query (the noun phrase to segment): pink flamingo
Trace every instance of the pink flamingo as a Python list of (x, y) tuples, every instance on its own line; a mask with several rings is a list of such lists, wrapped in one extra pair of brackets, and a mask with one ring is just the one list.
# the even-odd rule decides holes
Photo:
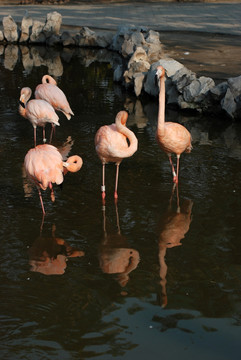
[[(156, 139), (161, 149), (168, 155), (172, 170), (173, 178), (173, 183), (178, 183), (179, 169), (179, 162), (180, 156), (184, 151), (188, 153), (192, 150), (191, 139), (191, 135), (187, 129), (183, 126), (177, 123), (169, 122), (165, 122), (165, 71), (162, 66), (158, 66), (156, 74), (160, 82), (159, 103), (158, 120), (156, 136)], [(177, 164), (176, 173), (172, 161), (171, 154), (173, 153), (177, 155)]]
[(56, 111), (61, 111), (66, 116), (69, 121), (71, 117), (71, 115), (75, 115), (71, 109), (66, 97), (64, 93), (57, 85), (56, 81), (49, 75), (44, 75), (42, 78), (42, 84), (40, 84), (36, 87), (35, 92), (35, 98), (38, 99), (42, 99), (48, 102), (53, 106)]
[(58, 115), (56, 114), (54, 109), (49, 103), (44, 100), (39, 100), (35, 99), (29, 100), (32, 94), (32, 90), (28, 87), (21, 88), (19, 111), (20, 115), (26, 118), (31, 122), (34, 129), (34, 144), (36, 147), (36, 126), (43, 126), (43, 142), (46, 142), (45, 133), (45, 127), (46, 123), (51, 123), (52, 126), (56, 125), (60, 125), (58, 121), (59, 119)]
[(126, 158), (131, 156), (137, 151), (138, 141), (134, 133), (125, 126), (127, 121), (128, 115), (127, 111), (120, 111), (116, 116), (115, 122), (114, 124), (102, 126), (97, 132), (95, 138), (95, 145), (96, 151), (102, 163), (102, 184), (101, 188), (102, 194), (102, 199), (104, 200), (106, 195), (105, 190), (105, 164), (109, 162), (114, 162), (116, 165), (116, 174), (115, 185), (114, 198), (117, 199), (118, 197), (117, 191), (119, 171), (119, 166), (123, 158)]
[(66, 162), (63, 162), (62, 156), (54, 145), (44, 144), (42, 145), (37, 145), (36, 147), (29, 150), (25, 157), (24, 164), (25, 169), (26, 173), (30, 179), (34, 182), (38, 190), (39, 195), (43, 213), (45, 215), (45, 211), (42, 198), (41, 191), (40, 189), (45, 190), (49, 187), (51, 191), (51, 199), (54, 203), (55, 197), (52, 184), (56, 183), (58, 185), (62, 183), (64, 178), (63, 175), (65, 175), (68, 171), (73, 172), (79, 171), (82, 166), (83, 162), (80, 156), (75, 155), (68, 158)]

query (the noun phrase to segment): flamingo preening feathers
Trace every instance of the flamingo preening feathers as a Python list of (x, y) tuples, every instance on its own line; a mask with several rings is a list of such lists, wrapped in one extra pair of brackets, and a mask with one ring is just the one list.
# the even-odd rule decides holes
[[(183, 126), (177, 123), (169, 122), (165, 122), (165, 71), (162, 66), (158, 66), (156, 74), (160, 82), (159, 101), (158, 121), (156, 135), (156, 139), (158, 144), (163, 151), (168, 155), (172, 170), (173, 178), (173, 183), (178, 183), (179, 169), (179, 163), (180, 155), (184, 152), (190, 152), (192, 148), (191, 141), (191, 135), (187, 129)], [(176, 172), (172, 162), (171, 155), (172, 153), (176, 154), (177, 158), (177, 163)]]
[(95, 136), (95, 148), (98, 155), (102, 163), (102, 184), (101, 188), (102, 194), (102, 199), (104, 200), (106, 195), (105, 190), (105, 165), (110, 162), (114, 162), (116, 165), (116, 175), (114, 197), (116, 199), (118, 198), (117, 189), (118, 185), (119, 167), (120, 164), (123, 159), (132, 156), (137, 150), (138, 145), (138, 141), (134, 133), (129, 129), (126, 126), (128, 115), (127, 111), (120, 111), (116, 116), (115, 122), (114, 124), (102, 126), (97, 132)]
[(52, 145), (46, 144), (38, 145), (36, 147), (29, 150), (25, 157), (24, 164), (25, 169), (28, 176), (35, 184), (38, 190), (39, 195), (43, 214), (45, 214), (45, 211), (42, 198), (41, 191), (40, 189), (45, 190), (49, 187), (51, 191), (51, 199), (54, 203), (55, 197), (53, 189), (53, 184), (55, 183), (58, 185), (62, 183), (64, 179), (64, 175), (69, 171), (71, 172), (75, 172), (79, 171), (82, 166), (83, 162), (81, 158), (77, 155), (72, 156), (68, 158), (66, 162), (63, 161), (62, 157), (57, 148)]
[(21, 88), (19, 103), (20, 103), (19, 108), (19, 114), (26, 118), (31, 122), (34, 129), (34, 144), (36, 147), (36, 127), (39, 126), (43, 127), (43, 142), (46, 142), (45, 133), (45, 127), (46, 123), (51, 123), (52, 126), (59, 125), (59, 118), (54, 109), (48, 102), (44, 100), (34, 99), (29, 100), (32, 94), (32, 90), (28, 87)]
[(48, 102), (53, 106), (56, 111), (61, 111), (66, 116), (69, 121), (71, 117), (71, 115), (75, 115), (71, 109), (68, 101), (64, 93), (57, 85), (56, 81), (49, 75), (44, 75), (42, 78), (42, 84), (40, 84), (36, 87), (35, 92), (35, 98), (38, 99), (42, 99)]

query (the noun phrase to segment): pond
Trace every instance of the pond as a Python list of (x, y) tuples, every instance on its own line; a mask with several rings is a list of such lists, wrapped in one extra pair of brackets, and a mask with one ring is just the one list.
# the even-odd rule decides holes
[[(219, 360), (240, 359), (241, 291), (241, 246), (239, 226), (241, 215), (241, 125), (226, 119), (211, 118), (182, 114), (170, 109), (166, 113), (166, 120), (179, 122), (187, 127), (193, 137), (193, 151), (182, 155), (179, 186), (174, 189), (168, 159), (155, 142), (155, 134), (158, 105), (156, 99), (143, 96), (138, 99), (113, 82), (112, 61), (118, 61), (113, 54), (104, 51), (76, 50), (57, 53), (41, 48), (8, 48), (11, 57), (7, 57), (6, 52), (0, 57), (0, 112), (1, 136), (0, 149), (2, 167), (0, 184), (1, 236), (1, 314), (1, 359), (104, 359), (174, 359)], [(29, 86), (33, 91), (45, 73), (54, 75), (60, 88), (64, 91), (75, 114), (69, 121), (59, 112), (60, 122), (52, 142), (64, 154), (79, 154), (83, 160), (83, 168), (77, 173), (66, 175), (62, 188), (55, 186), (56, 201), (52, 204), (49, 191), (42, 192), (46, 213), (43, 219), (37, 190), (28, 183), (23, 168), (24, 156), (33, 145), (33, 126), (18, 114), (18, 101), (21, 87)], [(113, 123), (117, 112), (128, 108), (129, 114), (127, 126), (135, 133), (139, 143), (138, 150), (131, 158), (124, 159), (120, 166), (118, 203), (113, 198), (115, 170), (114, 164), (106, 165), (106, 205), (101, 204), (101, 163), (95, 151), (94, 136), (101, 125)], [(167, 229), (177, 233), (183, 224), (185, 237), (174, 243)], [(48, 267), (35, 260), (36, 253), (42, 259), (51, 258), (53, 263)], [(41, 129), (37, 130), (37, 139), (41, 140)], [(48, 139), (51, 128), (46, 126)]]

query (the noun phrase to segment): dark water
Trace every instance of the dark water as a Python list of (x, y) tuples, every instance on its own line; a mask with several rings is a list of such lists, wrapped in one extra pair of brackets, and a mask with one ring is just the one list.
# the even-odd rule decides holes
[[(179, 189), (180, 213), (177, 213), (177, 191), (172, 195), (172, 180), (168, 160), (155, 143), (157, 103), (154, 99), (144, 98), (138, 100), (112, 82), (112, 62), (120, 60), (105, 52), (76, 52), (70, 50), (60, 54), (33, 48), (30, 55), (26, 48), (9, 48), (10, 58), (5, 54), (1, 56), (0, 72), (1, 176), (0, 184), (1, 236), (1, 277), (0, 281), (1, 299), (0, 325), (1, 339), (0, 355), (2, 359), (138, 359), (210, 359), (215, 360), (240, 359), (241, 291), (241, 245), (240, 230), (241, 208), (240, 172), (241, 168), (241, 125), (224, 119), (189, 117), (168, 110), (167, 120), (177, 119), (191, 131), (193, 139), (193, 152), (182, 155)], [(75, 115), (70, 121), (59, 113), (61, 125), (57, 130), (53, 143), (57, 147), (65, 146), (65, 151), (83, 157), (84, 165), (78, 173), (66, 175), (62, 189), (55, 188), (56, 202), (51, 203), (49, 191), (42, 193), (47, 214), (42, 224), (42, 215), (37, 191), (24, 178), (23, 165), (24, 156), (33, 145), (33, 129), (30, 123), (18, 114), (18, 99), (22, 86), (30, 86), (33, 90), (47, 72), (56, 75), (59, 87), (65, 91)], [(101, 165), (94, 148), (94, 136), (99, 126), (112, 123), (117, 112), (127, 107), (130, 113), (127, 126), (135, 132), (139, 142), (138, 152), (131, 158), (123, 160), (120, 169), (118, 205), (113, 200), (115, 166), (110, 164), (106, 170), (107, 206), (102, 207), (100, 190), (101, 180)], [(174, 235), (181, 231), (186, 237), (177, 241)], [(39, 129), (38, 140), (43, 135)]]

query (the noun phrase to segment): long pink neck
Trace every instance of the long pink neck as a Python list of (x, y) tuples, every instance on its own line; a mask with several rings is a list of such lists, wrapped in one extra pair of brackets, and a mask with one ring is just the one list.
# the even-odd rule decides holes
[(129, 157), (133, 155), (137, 150), (138, 145), (138, 141), (134, 133), (119, 121), (116, 122), (117, 129), (119, 132), (126, 136), (129, 141), (130, 144), (128, 148), (124, 150), (122, 150), (123, 154), (122, 153), (121, 157)]
[(159, 105), (158, 116), (157, 131), (157, 135), (160, 136), (164, 136), (165, 126), (165, 76), (161, 76), (160, 78), (160, 82), (159, 101)]

